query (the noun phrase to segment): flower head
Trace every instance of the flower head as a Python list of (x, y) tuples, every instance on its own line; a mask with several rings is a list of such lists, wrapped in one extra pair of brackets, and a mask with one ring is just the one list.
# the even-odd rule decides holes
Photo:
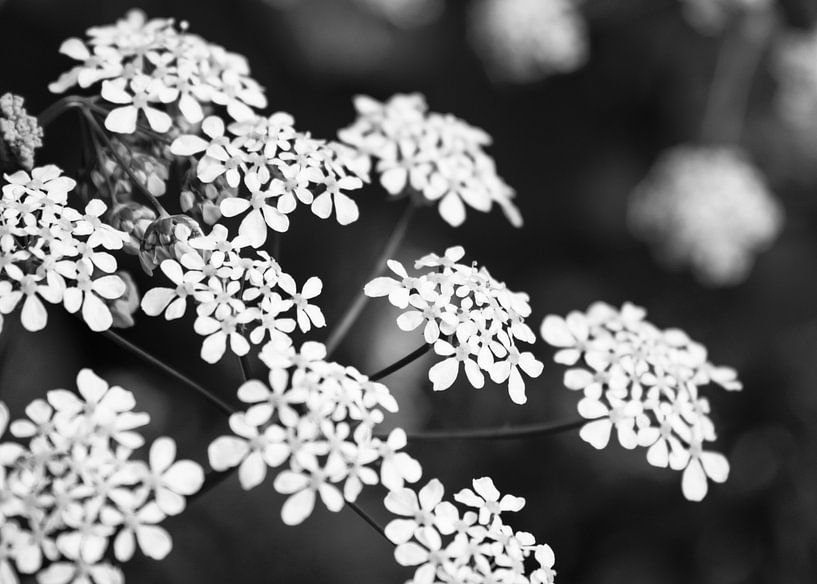
[(558, 348), (555, 360), (570, 367), (564, 377), (564, 383), (570, 389), (584, 392), (577, 409), (589, 422), (581, 428), (580, 437), (599, 450), (606, 447), (614, 429), (618, 442), (625, 448), (647, 447), (647, 459), (650, 465), (684, 471), (682, 484), (684, 496), (692, 500), (701, 500), (707, 492), (707, 478), (722, 483), (728, 475), (728, 463), (722, 455), (703, 450), (704, 443), (716, 440), (714, 425), (709, 416), (709, 401), (700, 395), (700, 388), (712, 383), (731, 391), (743, 388), (733, 369), (716, 366), (707, 361), (707, 350), (678, 329), (661, 330), (645, 320), (646, 311), (627, 302), (619, 311), (604, 303), (595, 303), (586, 313), (572, 312), (565, 318), (550, 315), (542, 322), (541, 333), (546, 342)]
[(34, 154), (36, 149), (42, 146), (43, 131), (35, 117), (28, 114), (24, 107), (24, 101), (22, 97), (9, 93), (0, 96), (0, 160), (8, 157), (8, 153), (17, 162), (15, 166), (30, 170), (34, 165)]

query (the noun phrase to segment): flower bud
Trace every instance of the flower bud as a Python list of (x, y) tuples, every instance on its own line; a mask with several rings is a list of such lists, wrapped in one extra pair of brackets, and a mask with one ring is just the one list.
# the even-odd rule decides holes
[(110, 302), (109, 306), (113, 319), (113, 327), (118, 328), (128, 328), (134, 326), (134, 314), (139, 309), (140, 297), (135, 281), (129, 272), (123, 271), (117, 271), (116, 273), (125, 284), (126, 288), (124, 294), (119, 298)]
[(186, 215), (175, 215), (160, 218), (152, 222), (147, 228), (142, 239), (139, 254), (141, 265), (147, 274), (152, 275), (154, 269), (165, 259), (178, 259), (185, 253), (196, 251), (186, 242), (193, 237), (200, 237), (204, 235), (198, 223), (192, 218)]
[(43, 130), (40, 126), (36, 117), (29, 115), (23, 106), (24, 102), (23, 98), (7, 92), (0, 99), (0, 166), (4, 172), (22, 167), (30, 171), (34, 165), (34, 151), (42, 145)]
[(130, 235), (130, 241), (125, 243), (124, 250), (128, 253), (135, 255), (139, 253), (141, 245), (147, 230), (156, 219), (156, 214), (151, 208), (136, 202), (131, 201), (126, 203), (116, 205), (113, 209), (109, 220), (109, 224), (116, 229), (126, 232)]

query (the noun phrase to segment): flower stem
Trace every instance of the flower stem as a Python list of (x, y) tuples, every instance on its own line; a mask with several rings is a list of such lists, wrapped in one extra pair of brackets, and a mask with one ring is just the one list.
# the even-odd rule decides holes
[(43, 128), (49, 125), (63, 114), (69, 110), (76, 107), (83, 108), (85, 101), (80, 96), (69, 95), (61, 98), (50, 105), (37, 116), (38, 123)]
[(378, 381), (386, 377), (399, 370), (423, 356), (431, 349), (432, 345), (428, 344), (424, 344), (409, 354), (394, 363), (371, 375), (369, 377), (371, 381)]
[(773, 17), (766, 10), (744, 15), (734, 29), (726, 32), (719, 50), (701, 124), (701, 136), (704, 141), (712, 143), (731, 144), (737, 143), (741, 138), (751, 87), (767, 40), (774, 24)]
[(393, 542), (386, 536), (384, 528), (370, 515), (367, 512), (354, 502), (346, 501), (346, 505), (350, 508), (369, 525), (383, 537), (388, 542), (393, 545)]
[(203, 396), (211, 403), (226, 415), (231, 415), (235, 410), (225, 402), (208, 390), (194, 381), (162, 361), (111, 330), (102, 331), (102, 335), (106, 337), (119, 346), (129, 351), (142, 360), (153, 365), (167, 374), (186, 385)]
[(160, 217), (168, 217), (169, 213), (164, 208), (158, 200), (139, 180), (135, 175), (128, 164), (122, 158), (112, 143), (110, 139), (94, 117), (88, 110), (83, 110), (84, 115), (88, 121), (91, 128), (103, 141), (117, 162), (140, 192), (152, 205), (157, 213)]
[[(386, 261), (394, 255), (405, 236), (415, 209), (414, 203), (410, 201), (394, 228), (390, 237), (376, 261), (373, 269), (366, 282), (370, 281), (381, 274)], [(363, 292), (362, 286), (358, 295), (342, 317), (338, 325), (331, 333), (326, 343), (327, 351), (327, 357), (331, 356), (334, 351), (338, 347), (365, 307), (369, 299)]]
[(552, 422), (512, 427), (430, 432), (406, 435), (409, 441), (472, 440), (508, 440), (553, 435), (577, 429), (594, 419), (577, 419), (568, 421)]

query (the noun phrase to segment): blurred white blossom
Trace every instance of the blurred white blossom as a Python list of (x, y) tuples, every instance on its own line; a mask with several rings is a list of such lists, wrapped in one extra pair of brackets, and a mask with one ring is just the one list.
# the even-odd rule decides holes
[(618, 442), (625, 448), (647, 447), (647, 460), (651, 465), (683, 471), (682, 490), (687, 499), (699, 501), (707, 494), (707, 477), (716, 482), (725, 482), (730, 466), (723, 455), (703, 449), (705, 444), (716, 439), (715, 427), (709, 415), (709, 401), (700, 395), (699, 388), (713, 383), (731, 391), (743, 389), (733, 369), (714, 365), (708, 361), (706, 349), (678, 329), (661, 330), (645, 320), (646, 311), (626, 302), (620, 311), (600, 301), (590, 306), (586, 313), (573, 311), (566, 318), (550, 315), (542, 322), (541, 333), (546, 342), (559, 349), (554, 360), (569, 367), (564, 376), (564, 383), (569, 389), (582, 391), (583, 396), (578, 405), (579, 414), (590, 421), (581, 428), (580, 436), (598, 450), (606, 447), (614, 430)]
[(750, 163), (742, 152), (733, 148), (680, 146), (664, 153), (644, 180), (635, 190), (630, 200), (629, 221), (634, 234), (649, 243), (658, 257), (672, 267), (689, 266), (700, 281), (711, 286), (736, 285), (748, 276), (757, 254), (770, 246), (782, 228), (783, 210), (769, 190), (761, 173)]
[(588, 45), (586, 26), (574, 0), (476, 0), (472, 6), (469, 18), (469, 38), (491, 77), (497, 81), (517, 83), (528, 83), (538, 81), (550, 75), (570, 72), (582, 66), (587, 59)]
[(68, 194), (77, 185), (74, 180), (64, 176), (56, 165), (33, 168), (30, 173), (22, 170), (3, 177), (0, 204), (0, 314), (9, 314), (21, 305), (21, 322), (30, 331), (42, 330), (47, 324), (47, 313), (43, 300), (52, 304), (62, 303), (70, 313), (79, 312), (91, 330), (100, 331), (110, 328), (114, 322), (109, 306), (126, 292), (126, 284), (116, 273), (118, 261), (108, 252), (121, 249), (129, 236), (102, 222), (108, 207), (100, 199), (93, 199), (85, 206), (84, 213), (68, 206)]
[(813, 129), (817, 115), (817, 28), (806, 31), (788, 31), (777, 42), (773, 70), (778, 82), (777, 104), (782, 117), (795, 127), (804, 126)]
[(281, 510), (282, 520), (289, 525), (299, 524), (310, 515), (319, 498), (330, 511), (339, 511), (346, 501), (355, 502), (364, 485), (382, 484), (389, 489), (400, 489), (406, 483), (420, 480), (422, 470), (418, 462), (402, 451), (406, 444), (405, 432), (394, 429), (385, 440), (373, 436), (372, 429), (384, 419), (383, 411), (397, 412), (397, 403), (383, 384), (373, 382), (353, 368), (326, 361), (326, 349), (321, 343), (305, 342), (298, 351), (290, 343), (272, 340), (263, 348), (261, 358), (269, 369), (267, 381), (251, 379), (238, 388), (238, 397), (248, 408), (232, 415), (229, 422), (232, 434), (219, 437), (210, 444), (208, 451), (211, 466), (218, 472), (238, 466), (239, 481), (244, 489), (254, 488), (264, 480), (269, 468), (278, 469), (273, 485), (278, 492), (289, 496)]
[(681, 0), (685, 17), (695, 29), (704, 34), (717, 34), (735, 17), (751, 12), (767, 10), (773, 6), (774, 0)]
[(494, 160), (483, 151), (492, 141), (487, 133), (453, 116), (427, 112), (426, 100), (419, 94), (397, 94), (383, 104), (367, 96), (358, 96), (354, 103), (359, 116), (352, 125), (339, 131), (340, 139), (358, 150), (361, 154), (374, 159), (380, 183), (390, 195), (415, 194), (421, 202), (436, 203), (443, 219), (452, 226), (460, 226), (466, 219), (466, 205), (482, 212), (489, 212), (494, 202), (498, 204), (514, 226), (522, 226), (522, 217), (513, 203), (514, 191), (497, 175)]
[(141, 10), (132, 10), (115, 24), (89, 28), (87, 40), (69, 38), (61, 45), (60, 52), (80, 63), (48, 86), (52, 92), (61, 93), (77, 85), (83, 89), (99, 84), (102, 99), (115, 107), (106, 116), (105, 127), (113, 132), (132, 134), (142, 117), (153, 131), (167, 133), (178, 115), (189, 124), (198, 123), (217, 106), (222, 106), (233, 119), (242, 120), (254, 116), (254, 108), (265, 108), (267, 103), (261, 86), (251, 78), (245, 58), (187, 32), (187, 22), (182, 22), (178, 27), (173, 19), (148, 19)]
[[(133, 411), (136, 404), (133, 393), (118, 386), (111, 386), (87, 368), (77, 375), (78, 394), (64, 389), (50, 390), (45, 399), (37, 398), (26, 407), (26, 418), (16, 420), (7, 427), (16, 441), (0, 442), (0, 580), (5, 584), (18, 582), (16, 574), (36, 574), (40, 583), (93, 582), (99, 584), (125, 582), (121, 571), (111, 564), (106, 549), (119, 561), (128, 561), (138, 548), (148, 557), (162, 560), (172, 549), (172, 540), (160, 523), (169, 515), (179, 514), (185, 508), (185, 497), (198, 492), (203, 482), (203, 469), (191, 460), (176, 460), (175, 442), (169, 438), (158, 438), (150, 448), (150, 464), (130, 458), (133, 451), (145, 442), (137, 430), (149, 422), (149, 414)], [(4, 436), (9, 415), (7, 408), (0, 402), (0, 440)]]
[[(546, 544), (537, 544), (534, 536), (528, 532), (516, 531), (503, 520), (501, 513), (508, 511), (519, 511), (524, 507), (525, 499), (509, 495), (501, 496), (490, 477), (482, 477), (473, 481), (474, 490), (464, 489), (454, 495), (454, 500), (463, 506), (459, 508), (444, 498), (445, 490), (439, 479), (433, 479), (417, 492), (409, 488), (393, 489), (386, 497), (384, 503), (387, 510), (398, 516), (385, 527), (386, 536), (396, 545), (394, 555), (400, 565), (416, 568), (411, 584), (455, 582), (474, 584), (489, 582), (503, 582), (518, 584), (553, 584), (556, 573), (553, 568), (555, 560), (552, 549)], [(533, 571), (525, 564), (531, 557), (535, 562)]]
[(387, 297), (393, 305), (405, 311), (397, 319), (398, 328), (405, 331), (412, 331), (422, 327), (425, 342), (433, 346), (434, 352), (444, 358), (428, 371), (435, 391), (443, 391), (452, 386), (462, 369), (471, 385), (476, 388), (484, 387), (484, 370), (496, 384), (508, 382), (509, 397), (519, 405), (527, 401), (522, 373), (535, 378), (541, 374), (543, 366), (530, 351), (521, 352), (516, 341), (535, 343), (535, 335), (524, 321), (531, 313), (527, 294), (511, 292), (505, 284), (494, 279), (486, 269), (460, 263), (466, 252), (459, 246), (447, 249), (443, 258), (432, 253), (415, 262), (415, 269), (431, 269), (427, 273), (411, 277), (401, 263), (394, 260), (388, 260), (388, 266), (395, 276), (377, 277), (366, 285), (363, 292), (370, 297)]

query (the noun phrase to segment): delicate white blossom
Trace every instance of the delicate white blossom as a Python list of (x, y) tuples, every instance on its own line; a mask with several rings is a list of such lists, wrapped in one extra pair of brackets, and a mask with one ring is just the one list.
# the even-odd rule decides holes
[(534, 378), (541, 374), (543, 366), (530, 351), (521, 352), (516, 342), (534, 343), (535, 335), (524, 321), (531, 313), (527, 294), (510, 291), (505, 284), (494, 279), (486, 268), (459, 263), (466, 253), (458, 246), (447, 249), (443, 258), (432, 253), (415, 262), (415, 268), (431, 270), (418, 276), (410, 276), (402, 264), (392, 259), (387, 263), (394, 276), (381, 276), (366, 284), (363, 292), (370, 297), (387, 297), (392, 304), (405, 311), (396, 319), (400, 330), (410, 331), (422, 328), (425, 342), (432, 345), (435, 353), (445, 358), (432, 366), (428, 374), (435, 391), (443, 391), (452, 386), (462, 370), (473, 388), (482, 388), (485, 382), (483, 371), (496, 383), (508, 383), (509, 397), (519, 405), (527, 401), (522, 373)]
[[(77, 376), (77, 393), (62, 389), (50, 390), (45, 399), (34, 399), (26, 409), (26, 418), (15, 420), (8, 428), (17, 441), (0, 442), (0, 579), (4, 584), (17, 582), (17, 574), (36, 574), (39, 583), (87, 583), (106, 584), (124, 582), (123, 573), (104, 556), (108, 548), (118, 561), (128, 561), (138, 548), (147, 556), (156, 559), (164, 558), (172, 548), (171, 535), (160, 525), (167, 515), (182, 512), (186, 497), (198, 491), (203, 483), (203, 471), (199, 465), (189, 460), (175, 460), (175, 444), (171, 438), (158, 438), (150, 448), (150, 463), (131, 459), (133, 449), (141, 447), (144, 440), (137, 430), (149, 422), (148, 414), (133, 411), (136, 403), (132, 393), (118, 386), (112, 386), (88, 369), (82, 369)], [(7, 408), (0, 402), (0, 441), (5, 431), (9, 416)]]
[(278, 469), (273, 484), (274, 489), (288, 497), (282, 508), (282, 520), (289, 525), (299, 524), (310, 515), (319, 499), (331, 511), (339, 511), (346, 501), (355, 501), (363, 486), (380, 483), (391, 489), (401, 489), (406, 482), (415, 482), (420, 479), (422, 470), (418, 462), (402, 451), (406, 444), (405, 432), (396, 428), (385, 441), (373, 436), (373, 428), (383, 420), (384, 411), (397, 412), (397, 403), (383, 384), (373, 382), (353, 368), (326, 361), (326, 349), (321, 343), (305, 342), (298, 351), (288, 342), (279, 340), (267, 343), (261, 353), (261, 360), (270, 368), (266, 382), (256, 379), (245, 382), (238, 390), (238, 397), (248, 408), (230, 417), (231, 434), (218, 437), (208, 448), (209, 463), (217, 472), (238, 466), (239, 481), (244, 489), (254, 488), (266, 478), (269, 468)]
[(585, 314), (574, 310), (564, 318), (553, 315), (546, 317), (540, 329), (544, 340), (558, 349), (554, 361), (570, 367), (563, 376), (567, 388), (584, 393), (578, 405), (579, 414), (590, 421), (582, 427), (580, 437), (599, 450), (606, 447), (614, 429), (619, 444), (628, 449), (643, 447), (647, 449), (647, 460), (653, 466), (683, 470), (682, 492), (689, 500), (701, 500), (707, 493), (707, 478), (717, 482), (726, 481), (729, 467), (724, 456), (703, 449), (705, 444), (716, 439), (715, 427), (709, 415), (709, 401), (700, 395), (700, 388), (712, 383), (731, 391), (743, 388), (733, 368), (714, 366), (708, 361), (706, 349), (678, 329), (661, 330), (645, 320), (646, 312), (640, 307), (627, 303), (619, 310), (601, 302), (591, 305)]
[(478, 0), (472, 5), (469, 22), (469, 35), (471, 43), (483, 61), (490, 76), (497, 81), (520, 83), (535, 82), (553, 74), (570, 72), (582, 66), (587, 59), (588, 45), (586, 26), (574, 0)]
[[(489, 476), (473, 480), (473, 486), (479, 495), (468, 489), (464, 489), (454, 496), (454, 500), (464, 505), (462, 509), (444, 499), (444, 487), (439, 480), (433, 479), (417, 493), (409, 487), (391, 491), (384, 501), (386, 508), (398, 517), (386, 526), (385, 533), (395, 545), (395, 558), (400, 565), (415, 568), (411, 584), (424, 584), (457, 582), (471, 584), (494, 582), (521, 584), (553, 584), (555, 577), (553, 550), (546, 544), (537, 544), (534, 536), (528, 532), (516, 531), (504, 522), (501, 512), (518, 511), (524, 507), (524, 499), (510, 495), (501, 496)], [(530, 557), (535, 561), (533, 571), (525, 563)], [(479, 508), (479, 514), (472, 511), (473, 507)]]
[(239, 120), (254, 116), (254, 108), (266, 108), (266, 100), (259, 84), (252, 79), (245, 59), (188, 32), (186, 22), (177, 27), (173, 19), (148, 19), (142, 11), (132, 10), (114, 25), (89, 28), (87, 41), (72, 37), (62, 44), (60, 52), (80, 63), (49, 86), (52, 92), (61, 93), (77, 85), (85, 89), (100, 83), (101, 98), (114, 106), (107, 115), (104, 125), (111, 131), (126, 134), (134, 133), (142, 117), (153, 131), (167, 133), (174, 124), (173, 116), (180, 115), (186, 124), (200, 123), (206, 112), (221, 105), (233, 119)]
[(466, 205), (482, 212), (489, 212), (494, 202), (498, 204), (514, 226), (519, 227), (522, 223), (521, 215), (513, 203), (514, 191), (497, 175), (494, 160), (483, 151), (492, 141), (487, 133), (453, 116), (427, 112), (426, 100), (419, 94), (397, 94), (383, 104), (367, 96), (358, 96), (354, 103), (359, 116), (353, 124), (339, 132), (339, 138), (375, 160), (380, 183), (390, 195), (415, 194), (418, 201), (437, 205), (442, 218), (452, 226), (460, 226), (466, 218)]
[(741, 152), (732, 148), (680, 146), (666, 152), (658, 161), (646, 179), (637, 187), (630, 200), (629, 219), (632, 231), (652, 246), (656, 255), (670, 266), (689, 266), (699, 280), (708, 285), (717, 286), (738, 284), (748, 276), (757, 254), (770, 246), (782, 228), (783, 212), (780, 204), (769, 191), (764, 179)]

